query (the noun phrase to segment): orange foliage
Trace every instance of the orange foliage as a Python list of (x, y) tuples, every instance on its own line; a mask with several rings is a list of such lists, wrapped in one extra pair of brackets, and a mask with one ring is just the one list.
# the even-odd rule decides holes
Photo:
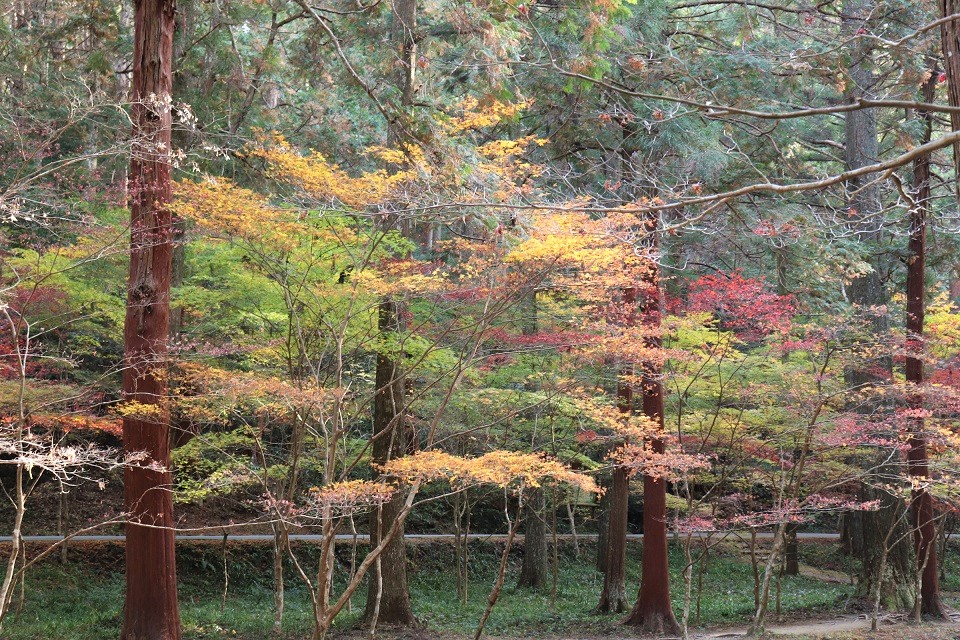
[(32, 425), (52, 429), (58, 429), (66, 433), (93, 430), (120, 437), (122, 433), (122, 421), (115, 417), (102, 417), (83, 414), (34, 414), (31, 418)]
[(360, 480), (348, 480), (310, 489), (309, 499), (312, 504), (319, 507), (330, 507), (344, 509), (360, 506), (371, 506), (383, 504), (389, 501), (396, 488), (385, 483)]

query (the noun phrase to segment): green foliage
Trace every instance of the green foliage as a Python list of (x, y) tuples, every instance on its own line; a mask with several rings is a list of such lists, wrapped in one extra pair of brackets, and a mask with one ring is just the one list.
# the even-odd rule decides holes
[[(252, 640), (269, 633), (271, 624), (270, 558), (266, 548), (230, 545), (227, 558), (230, 586), (225, 606), (221, 612), (222, 576), (222, 557), (218, 546), (180, 548), (181, 600), (185, 637), (189, 640), (229, 637)], [(122, 576), (118, 566), (96, 569), (88, 564), (61, 566), (45, 563), (33, 575), (21, 618), (9, 621), (4, 633), (11, 640), (24, 640), (42, 637), (78, 640), (103, 640), (114, 637), (120, 621)], [(617, 615), (594, 616), (590, 613), (603, 577), (592, 569), (592, 547), (584, 548), (578, 561), (566, 545), (561, 550), (556, 605), (551, 607), (550, 594), (508, 587), (489, 624), (492, 635), (516, 637), (547, 633), (570, 634), (596, 634), (614, 631), (619, 619)], [(452, 570), (452, 548), (443, 544), (409, 548), (413, 566), (411, 587), (418, 617), (434, 632), (461, 635), (473, 632), (497, 568), (497, 545), (471, 544), (470, 596), (465, 607), (458, 599)], [(705, 576), (701, 611), (704, 625), (743, 623), (753, 612), (752, 575), (749, 563), (737, 557), (713, 554)], [(782, 607), (785, 613), (807, 614), (831, 607), (851, 594), (852, 587), (801, 577), (784, 577)], [(305, 593), (294, 581), (287, 586), (284, 637), (299, 638), (310, 629), (310, 605)], [(680, 575), (684, 561), (681, 550), (672, 546), (670, 559), (675, 605), (679, 609), (682, 586)], [(631, 543), (629, 547), (627, 585), (637, 585), (640, 547)], [(356, 597), (353, 612), (338, 619), (337, 629), (345, 629), (359, 622), (363, 598)], [(514, 556), (506, 584), (513, 585), (520, 560)]]

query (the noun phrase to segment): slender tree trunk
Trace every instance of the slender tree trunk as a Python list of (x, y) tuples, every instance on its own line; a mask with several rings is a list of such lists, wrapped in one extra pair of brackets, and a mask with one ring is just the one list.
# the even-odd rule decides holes
[[(637, 601), (624, 623), (642, 628), (643, 632), (680, 635), (682, 631), (675, 617), (671, 603), (666, 510), (666, 483), (664, 479), (644, 474), (644, 502), (643, 523), (644, 531), (641, 584)], [(663, 346), (660, 334), (662, 311), (662, 299), (658, 266), (652, 260), (641, 292), (643, 321), (650, 334), (645, 340), (647, 348), (658, 350)], [(662, 364), (656, 360), (642, 363), (643, 414), (659, 425), (661, 432), (664, 427), (664, 394), (662, 380)], [(651, 218), (647, 231), (653, 237), (652, 248), (656, 253), (658, 231), (656, 218)], [(651, 443), (654, 452), (661, 455), (664, 451), (664, 441), (656, 437)]]
[(123, 420), (123, 447), (128, 455), (141, 455), (138, 461), (127, 466), (124, 472), (125, 506), (129, 518), (126, 528), (126, 594), (122, 640), (179, 640), (181, 634), (177, 590), (170, 464), (169, 409), (166, 403), (166, 363), (169, 322), (172, 245), (171, 186), (170, 172), (172, 61), (175, 5), (174, 0), (135, 0), (135, 17), (132, 102), (133, 144), (129, 185), (131, 217), (131, 238), (129, 284), (124, 330), (125, 362), (123, 377), (123, 397), (126, 403), (135, 403)]
[(526, 510), (523, 557), (520, 574), (517, 586), (540, 590), (547, 584), (547, 533), (545, 513), (546, 509), (544, 492), (542, 488), (532, 488)]
[(773, 546), (767, 559), (758, 592), (757, 607), (746, 637), (761, 637), (765, 630), (765, 620), (768, 607), (770, 585), (782, 547), (787, 523), (783, 522), (778, 525), (774, 535)]
[(509, 559), (509, 553), (516, 535), (521, 515), (519, 508), (515, 520), (509, 526), (508, 533), (503, 552), (501, 556), (497, 576), (491, 591), (487, 599), (487, 603), (479, 621), (473, 640), (480, 640), (489, 617), (501, 594)]
[[(923, 155), (914, 162), (913, 188), (915, 201), (910, 210), (907, 273), (906, 329), (907, 335), (905, 373), (907, 384), (915, 385), (907, 399), (909, 407), (918, 411), (923, 409), (923, 396), (920, 388), (924, 381), (923, 360), (923, 340), (926, 284), (925, 279), (926, 233), (928, 205), (930, 198), (930, 155)], [(930, 476), (926, 437), (923, 418), (918, 417), (911, 420), (911, 434), (907, 456), (909, 473), (921, 483), (919, 488), (914, 489), (911, 502), (911, 513), (916, 556), (920, 578), (920, 612), (945, 617), (945, 612), (940, 596), (937, 553), (937, 538), (936, 515), (931, 494), (922, 485)], [(923, 102), (934, 102), (936, 75), (931, 71), (931, 76), (923, 86)], [(932, 131), (932, 114), (923, 110), (917, 114), (924, 123), (923, 142), (929, 142)]]
[(282, 630), (282, 624), (285, 605), (285, 595), (283, 559), (289, 543), (284, 523), (272, 523), (273, 533), (273, 585), (274, 619), (272, 630), (273, 635), (279, 635)]
[(580, 547), (576, 524), (575, 511), (573, 505), (569, 501), (564, 505), (567, 512), (575, 559), (579, 559), (580, 555)]
[(11, 530), (11, 539), (10, 552), (6, 561), (6, 565), (2, 583), (0, 583), (0, 627), (1, 629), (11, 603), (16, 582), (16, 565), (24, 551), (22, 537), (22, 529), (24, 516), (26, 512), (26, 494), (24, 488), (24, 465), (16, 465), (15, 470), (15, 488), (12, 502), (15, 510), (13, 526)]

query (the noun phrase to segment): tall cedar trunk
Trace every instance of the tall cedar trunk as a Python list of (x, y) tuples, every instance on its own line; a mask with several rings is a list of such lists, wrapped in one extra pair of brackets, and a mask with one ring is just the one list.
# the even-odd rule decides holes
[(795, 523), (789, 523), (785, 529), (784, 550), (784, 574), (794, 576), (799, 575), (798, 530), (798, 525)]
[(543, 488), (535, 488), (530, 490), (529, 502), (526, 506), (523, 558), (518, 582), (518, 586), (534, 589), (540, 589), (547, 585), (547, 531), (545, 513), (545, 497)]
[[(195, 80), (184, 60), (193, 37), (193, 21), (195, 13), (195, 0), (179, 0), (173, 58), (173, 94), (183, 99), (189, 92), (190, 85)], [(186, 274), (186, 256), (185, 247), (186, 225), (177, 215), (173, 218), (173, 250), (171, 270), (171, 288), (175, 289), (183, 284)], [(183, 328), (183, 305), (171, 306), (169, 331), (171, 338), (175, 338)], [(180, 126), (171, 132), (171, 144), (179, 150), (186, 150), (189, 143), (189, 130), (184, 126)], [(178, 434), (174, 434), (174, 449), (178, 444)]]
[[(377, 356), (373, 423), (375, 427), (371, 461), (375, 464), (382, 464), (405, 453), (407, 444), (404, 420), (404, 378), (399, 362), (390, 354), (382, 353)], [(373, 620), (375, 611), (378, 625), (412, 625), (417, 622), (412, 612), (407, 585), (405, 543), (401, 530), (386, 547), (371, 572), (368, 589), (365, 615), (368, 620)], [(406, 499), (406, 493), (398, 490), (392, 499), (371, 514), (370, 531), (371, 549), (379, 545), (381, 532), (388, 532), (401, 513)], [(398, 333), (403, 329), (402, 306), (387, 298), (379, 304), (379, 329), (383, 334)]]
[[(542, 488), (533, 488), (526, 506), (527, 513), (524, 525), (523, 559), (517, 586), (541, 590), (547, 583), (547, 532), (545, 510), (545, 496)], [(522, 334), (533, 335), (538, 331), (536, 290), (532, 285), (524, 297), (522, 325)], [(537, 442), (531, 442), (532, 449), (536, 449)]]
[(862, 558), (864, 554), (863, 518), (860, 512), (855, 511), (841, 514), (840, 527), (840, 537), (841, 551), (846, 554), (851, 555), (855, 558)]
[[(894, 466), (883, 466), (873, 478), (867, 478), (861, 489), (861, 499), (865, 501), (880, 499), (880, 510), (853, 515), (862, 518), (863, 546), (861, 587), (867, 595), (879, 581), (884, 605), (894, 608), (911, 607), (913, 600), (913, 546), (910, 542), (906, 520), (901, 517), (907, 507), (903, 500), (875, 487), (888, 483), (900, 473)], [(848, 289), (849, 300), (864, 317), (864, 325), (871, 328), (870, 335), (881, 339), (889, 333), (889, 320), (885, 313), (877, 313), (871, 310), (884, 308), (887, 298), (881, 278), (883, 265), (878, 257), (870, 256), (871, 272), (853, 280)], [(852, 180), (847, 188), (853, 195), (851, 203), (852, 222), (857, 238), (869, 248), (879, 243), (882, 227), (879, 221), (882, 210), (880, 186), (872, 175)], [(876, 109), (862, 109), (846, 113), (845, 126), (846, 165), (848, 169), (855, 169), (877, 162), (879, 157)], [(848, 100), (852, 101), (865, 97), (873, 97), (873, 89), (877, 80), (873, 71), (872, 41), (860, 37), (850, 48)], [(892, 376), (892, 359), (883, 352), (875, 360), (845, 370), (845, 381), (854, 392), (868, 392), (871, 387), (884, 385)], [(875, 6), (872, 0), (847, 0), (843, 7), (843, 31), (851, 37), (862, 29)], [(886, 411), (882, 403), (854, 399), (855, 409), (870, 414)], [(898, 529), (889, 539), (894, 542), (884, 562), (884, 538), (892, 526)]]
[(598, 512), (597, 519), (598, 532), (595, 565), (596, 570), (601, 573), (606, 573), (608, 549), (609, 522), (610, 514), (610, 498), (612, 487), (612, 479), (607, 479), (602, 482), (603, 494), (600, 498), (597, 508)]
[(130, 172), (131, 241), (129, 283), (124, 332), (125, 364), (123, 379), (123, 400), (152, 408), (135, 410), (123, 420), (123, 447), (127, 454), (143, 453), (146, 457), (124, 469), (125, 508), (129, 515), (126, 531), (126, 594), (122, 640), (168, 640), (181, 638), (177, 593), (170, 464), (169, 410), (164, 399), (166, 393), (165, 374), (169, 320), (172, 245), (171, 188), (170, 172), (172, 60), (175, 6), (174, 0), (136, 0), (132, 95), (133, 149)]
[[(624, 623), (641, 627), (643, 632), (680, 635), (682, 631), (674, 615), (670, 597), (668, 545), (666, 518), (666, 483), (664, 479), (644, 474), (643, 544), (641, 584), (637, 601)], [(656, 352), (663, 347), (660, 335), (662, 308), (659, 267), (652, 261), (642, 289), (642, 320), (650, 335), (645, 338), (646, 347)], [(662, 379), (662, 365), (657, 359), (642, 363), (643, 414), (659, 425), (661, 432), (664, 427), (664, 397)], [(652, 235), (654, 254), (657, 247), (657, 219), (650, 220), (648, 232)], [(651, 443), (652, 450), (658, 454), (664, 453), (664, 441), (656, 437)]]
[[(784, 553), (783, 574), (794, 576), (799, 575), (798, 523), (788, 523), (785, 529), (784, 542)], [(777, 292), (782, 296), (788, 296), (790, 292), (787, 285), (789, 261), (788, 248), (784, 246), (774, 250), (777, 278)], [(802, 455), (802, 450), (794, 450), (794, 459), (799, 460)], [(788, 362), (789, 354), (785, 351), (782, 357), (782, 362)]]
[[(626, 571), (626, 544), (629, 498), (629, 473), (622, 465), (614, 468), (609, 489), (604, 571), (604, 585), (597, 608), (597, 612), (623, 612), (628, 610), (625, 579)], [(620, 374), (625, 378), (618, 382), (617, 394), (618, 408), (628, 419), (634, 408), (633, 384), (629, 377), (634, 375), (633, 367), (626, 367)], [(637, 289), (632, 287), (624, 290), (622, 312), (626, 324), (634, 324), (636, 317)]]
[(604, 573), (604, 584), (597, 611), (602, 613), (623, 612), (628, 610), (625, 579), (626, 547), (626, 539), (628, 515), (629, 483), (628, 472), (622, 465), (614, 469), (608, 492), (607, 537), (605, 548)]
[[(944, 69), (947, 79), (947, 91), (950, 105), (954, 107), (960, 107), (960, 23), (956, 20), (951, 20), (941, 23), (941, 34)], [(960, 0), (940, 0), (941, 17), (946, 17), (960, 13)], [(958, 181), (957, 188), (960, 192), (960, 141), (954, 144), (954, 162), (955, 174)], [(960, 130), (960, 112), (950, 112), (951, 128), (954, 132)]]
[[(906, 332), (907, 336), (905, 367), (906, 382), (917, 387), (907, 398), (909, 408), (919, 410), (923, 408), (923, 396), (919, 389), (924, 380), (923, 363), (923, 343), (925, 300), (925, 268), (927, 213), (930, 196), (930, 155), (923, 155), (914, 162), (913, 186), (915, 202), (910, 211), (907, 268)], [(911, 502), (911, 513), (918, 570), (922, 570), (921, 589), (921, 609), (923, 613), (944, 616), (945, 612), (940, 597), (937, 552), (937, 535), (932, 495), (923, 487), (914, 490)], [(929, 477), (929, 464), (923, 418), (917, 418), (912, 421), (907, 457), (909, 474), (922, 482)], [(923, 87), (923, 101), (931, 104), (935, 97), (936, 75), (932, 72)], [(918, 114), (924, 125), (923, 143), (929, 142), (932, 134), (932, 114), (922, 110)]]
[[(406, 572), (406, 559), (404, 531), (402, 527), (386, 548), (372, 571), (368, 586), (365, 618), (383, 625), (408, 626), (416, 624), (411, 605)], [(405, 380), (399, 363), (385, 353), (377, 356), (373, 462), (382, 464), (393, 457), (405, 455), (407, 446), (404, 419), (404, 404)], [(394, 0), (393, 5), (393, 17), (391, 36), (398, 58), (394, 84), (400, 92), (400, 104), (405, 109), (412, 106), (415, 88), (417, 0)], [(392, 528), (402, 510), (406, 492), (397, 491), (392, 499), (372, 514), (370, 527), (371, 549), (379, 539), (378, 531), (386, 532)], [(404, 307), (396, 301), (386, 298), (379, 304), (379, 330), (385, 334), (402, 331)], [(400, 122), (389, 122), (388, 141), (392, 146), (398, 143)], [(393, 216), (388, 216), (386, 227), (396, 226)], [(379, 610), (377, 606), (378, 593), (380, 598)]]

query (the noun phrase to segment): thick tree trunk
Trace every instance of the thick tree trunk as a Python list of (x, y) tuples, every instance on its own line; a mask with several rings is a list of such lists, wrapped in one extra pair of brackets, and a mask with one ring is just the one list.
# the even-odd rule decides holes
[[(904, 517), (905, 501), (874, 487), (896, 482), (901, 471), (894, 466), (881, 465), (870, 478), (866, 478), (861, 491), (862, 500), (881, 499), (882, 507), (877, 511), (863, 513), (863, 545), (861, 589), (864, 594), (871, 594), (878, 583), (884, 605), (895, 608), (910, 608), (913, 603), (913, 551)], [(867, 257), (872, 267), (871, 272), (855, 279), (848, 288), (849, 301), (856, 307), (864, 327), (870, 327), (869, 338), (881, 340), (889, 334), (889, 317), (875, 310), (885, 308), (887, 297), (881, 277), (884, 266), (875, 254)], [(847, 187), (853, 195), (851, 203), (852, 230), (870, 252), (881, 238), (882, 204), (880, 186), (871, 174), (852, 181)], [(853, 393), (853, 409), (874, 416), (889, 409), (884, 404), (869, 397), (871, 388), (886, 385), (892, 377), (892, 360), (886, 349), (880, 349), (877, 356), (866, 362), (847, 368), (844, 379)], [(874, 108), (848, 112), (845, 122), (846, 165), (848, 169), (855, 169), (877, 162), (879, 157), (876, 113)], [(871, 40), (858, 37), (850, 49), (848, 101), (871, 96), (877, 80), (873, 71)], [(843, 6), (843, 31), (852, 37), (863, 29), (875, 6), (873, 0), (847, 0)], [(892, 544), (885, 563), (883, 552), (885, 535), (893, 526), (896, 530), (890, 538)]]
[[(906, 331), (907, 335), (905, 373), (907, 384), (916, 385), (906, 400), (911, 409), (923, 409), (923, 395), (919, 388), (924, 383), (923, 358), (923, 340), (926, 284), (925, 272), (927, 212), (930, 198), (930, 155), (923, 155), (914, 162), (913, 188), (915, 201), (910, 210), (907, 270)], [(920, 574), (920, 612), (944, 617), (946, 613), (940, 598), (938, 567), (936, 515), (931, 494), (921, 486), (913, 491), (911, 502), (911, 514), (917, 563)], [(929, 464), (923, 418), (916, 418), (911, 421), (911, 434), (907, 456), (909, 473), (922, 484), (929, 478)], [(931, 76), (923, 86), (923, 101), (934, 102), (936, 83), (935, 74), (931, 71)], [(932, 114), (922, 111), (918, 113), (924, 124), (923, 142), (929, 142), (932, 134)]]
[(597, 524), (598, 532), (595, 563), (596, 570), (601, 573), (606, 573), (608, 551), (610, 510), (610, 494), (612, 487), (612, 479), (603, 480), (602, 487), (605, 490), (598, 503), (598, 507)]
[[(547, 585), (547, 531), (545, 515), (545, 496), (542, 488), (530, 489), (529, 499), (525, 509), (527, 513), (524, 526), (523, 560), (517, 586), (539, 590)], [(532, 285), (523, 297), (521, 329), (523, 335), (535, 335), (538, 329), (536, 289)], [(531, 449), (536, 450), (537, 442), (531, 442)]]
[(799, 559), (798, 538), (797, 536), (799, 525), (795, 523), (791, 523), (786, 526), (784, 544), (784, 574), (794, 576), (799, 575)]
[[(628, 611), (626, 591), (626, 539), (628, 519), (629, 493), (629, 475), (627, 469), (617, 465), (613, 471), (611, 483), (609, 488), (604, 567), (604, 584), (597, 610), (603, 613)], [(633, 366), (628, 366), (620, 373), (627, 378), (619, 381), (617, 391), (618, 410), (629, 419), (634, 407), (633, 384), (628, 378), (634, 374)], [(636, 320), (637, 288), (628, 288), (624, 291), (623, 300), (626, 323), (632, 325)]]
[[(865, 485), (861, 491), (861, 500), (880, 500), (880, 510), (863, 512), (863, 572), (858, 590), (865, 597), (871, 597), (879, 585), (880, 605), (889, 610), (909, 610), (913, 608), (916, 595), (916, 563), (905, 500), (884, 490)], [(881, 483), (884, 477), (893, 480), (902, 471), (895, 466), (878, 468), (875, 479)], [(892, 526), (895, 531), (888, 535)]]
[(535, 488), (530, 490), (529, 501), (525, 509), (527, 513), (525, 521), (523, 559), (517, 586), (540, 590), (547, 584), (547, 531), (545, 513), (545, 496), (542, 488)]
[(174, 0), (136, 0), (132, 95), (133, 149), (130, 171), (131, 245), (128, 297), (124, 332), (125, 364), (122, 393), (126, 403), (135, 403), (123, 421), (123, 444), (126, 454), (141, 454), (140, 460), (124, 469), (125, 508), (129, 515), (126, 531), (126, 594), (122, 640), (168, 640), (181, 638), (177, 593), (170, 463), (169, 410), (166, 404), (166, 362), (169, 321), (172, 244), (171, 187), (170, 170), (172, 61), (175, 4)]
[[(404, 531), (400, 522), (400, 529), (381, 555), (371, 575), (368, 585), (365, 619), (389, 626), (412, 626), (417, 622), (412, 610), (407, 579)], [(380, 464), (406, 453), (407, 437), (404, 421), (406, 383), (400, 364), (388, 354), (380, 353), (377, 358), (374, 412), (374, 442), (372, 450), (372, 461)], [(415, 88), (417, 0), (394, 0), (391, 39), (398, 56), (395, 84), (400, 93), (400, 104), (404, 109), (412, 106)], [(387, 532), (396, 524), (403, 510), (405, 493), (399, 490), (389, 502), (373, 512), (370, 525), (371, 548), (378, 544), (381, 532)], [(399, 302), (386, 298), (379, 305), (379, 328), (383, 334), (398, 333), (404, 328), (404, 308)], [(399, 142), (401, 123), (395, 120), (388, 123), (388, 141), (391, 145)], [(385, 228), (395, 227), (392, 215), (386, 222)]]
[(606, 555), (604, 565), (605, 569), (603, 590), (596, 610), (601, 613), (624, 612), (628, 610), (625, 579), (626, 551), (626, 533), (628, 517), (629, 481), (627, 469), (618, 466), (613, 472), (613, 477), (608, 492), (607, 544), (605, 545)]
[[(405, 453), (407, 445), (404, 421), (404, 375), (395, 354), (382, 353), (377, 355), (374, 407), (374, 438), (371, 461), (375, 464), (382, 464)], [(406, 570), (405, 542), (402, 528), (384, 550), (370, 576), (365, 615), (367, 620), (373, 620), (375, 613), (379, 625), (412, 625), (416, 623), (409, 597)], [(389, 531), (401, 514), (406, 497), (405, 492), (399, 490), (388, 502), (371, 514), (370, 529), (371, 549), (380, 543), (380, 532)], [(402, 306), (393, 300), (388, 299), (381, 302), (379, 309), (379, 328), (382, 333), (398, 333), (403, 329)], [(376, 587), (382, 583), (382, 592)]]
[[(643, 523), (644, 531), (641, 584), (637, 601), (624, 623), (638, 627), (648, 633), (681, 635), (682, 631), (675, 617), (671, 603), (666, 512), (666, 483), (664, 479), (644, 474), (644, 500)], [(650, 334), (645, 340), (647, 348), (657, 350), (663, 346), (660, 334), (662, 311), (662, 301), (658, 266), (652, 261), (641, 292), (643, 321)], [(658, 424), (662, 432), (664, 426), (664, 396), (662, 380), (662, 364), (656, 360), (642, 363), (643, 414)], [(651, 443), (653, 451), (659, 454), (664, 452), (664, 441), (657, 437)], [(653, 247), (656, 251), (656, 218), (650, 221), (649, 233), (653, 234)]]
[[(947, 89), (949, 104), (954, 107), (960, 107), (960, 23), (956, 20), (949, 20), (941, 24), (941, 34), (944, 69), (947, 79)], [(946, 17), (960, 13), (960, 0), (939, 0), (941, 17)], [(958, 192), (960, 192), (960, 143), (953, 143), (954, 166)], [(950, 112), (951, 129), (955, 131), (960, 130), (960, 112)]]
[(854, 558), (861, 559), (864, 554), (863, 543), (864, 545), (863, 526), (863, 513), (859, 511), (850, 511), (842, 514), (840, 524), (840, 542), (843, 553), (853, 556)]

